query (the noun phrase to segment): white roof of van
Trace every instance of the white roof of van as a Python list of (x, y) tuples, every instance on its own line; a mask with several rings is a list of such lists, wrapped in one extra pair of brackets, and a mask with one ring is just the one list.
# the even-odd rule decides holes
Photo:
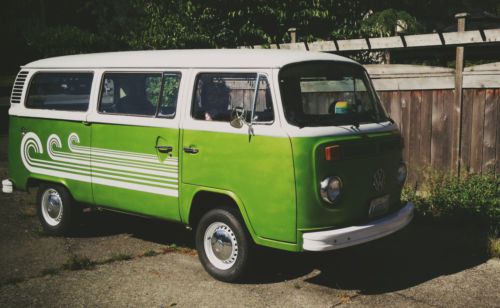
[(197, 50), (161, 50), (139, 51), (114, 52), (87, 54), (64, 56), (44, 59), (28, 63), (24, 68), (140, 68), (252, 68), (279, 68), (291, 63), (318, 60), (329, 60), (356, 63), (350, 59), (335, 55), (326, 53), (304, 51), (261, 49), (199, 49)]

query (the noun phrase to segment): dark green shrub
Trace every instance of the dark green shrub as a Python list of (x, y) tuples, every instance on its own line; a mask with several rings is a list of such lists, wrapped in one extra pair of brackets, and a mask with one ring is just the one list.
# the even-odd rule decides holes
[(403, 198), (409, 200), (413, 201), (416, 207), (417, 217), (464, 225), (476, 225), (488, 227), (496, 234), (498, 234), (500, 223), (500, 179), (493, 173), (481, 175), (463, 175), (459, 177), (453, 175), (435, 172), (427, 172), (422, 183), (421, 187), (414, 188), (406, 186), (403, 192)]
[(51, 27), (43, 28), (28, 32), (25, 35), (26, 44), (38, 57), (42, 58), (54, 56), (69, 55), (73, 54), (88, 53), (97, 50), (106, 50), (107, 42), (101, 37), (94, 33), (72, 26), (62, 26), (58, 27)]

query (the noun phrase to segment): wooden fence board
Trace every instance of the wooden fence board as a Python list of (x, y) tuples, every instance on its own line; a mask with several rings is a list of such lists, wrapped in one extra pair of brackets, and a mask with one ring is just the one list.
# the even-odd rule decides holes
[(487, 89), (485, 97), (484, 120), (484, 135), (483, 140), (482, 161), (482, 165), (481, 169), (483, 173), (488, 172), (491, 170), (494, 170), (495, 166), (496, 150), (496, 126), (499, 124), (495, 122), (497, 118), (498, 102), (499, 103), (497, 90), (491, 89)]
[(480, 173), (482, 165), (482, 152), (483, 148), (482, 144), (483, 140), (484, 118), (486, 91), (481, 89), (474, 90), (472, 117), (471, 143), (470, 166), (470, 172), (475, 173)]
[(391, 98), (391, 92), (380, 92), (379, 95), (383, 106), (386, 111), (390, 114), (391, 112), (391, 103), (392, 105)]
[(421, 138), (420, 139), (420, 168), (426, 168), (430, 165), (431, 157), (431, 147), (432, 125), (432, 110), (433, 100), (432, 91), (422, 91), (421, 106), (420, 131)]
[[(451, 172), (456, 174), (458, 170), (458, 162), (460, 162), (461, 170), (465, 172), (484, 173), (490, 168), (499, 172), (500, 140), (500, 88), (494, 87), (490, 88), (468, 87), (463, 89), (463, 101), (461, 106), (456, 104), (454, 96), (456, 90), (448, 88), (427, 88), (423, 85), (422, 89), (403, 89), (399, 87), (379, 89), (379, 93), (385, 109), (398, 125), (405, 140), (406, 146), (403, 152), (404, 160), (408, 163), (410, 171), (410, 182), (418, 180), (414, 175), (414, 170), (422, 170), (430, 166), (434, 169)], [(496, 72), (500, 66), (491, 65), (487, 68), (480, 66), (473, 70), (468, 69), (475, 74), (469, 77), (482, 76), (484, 70), (488, 74), (488, 78), (498, 78)], [(388, 71), (387, 77), (379, 71), (375, 78), (379, 81), (383, 81), (389, 78), (400, 78), (394, 73), (402, 68), (396, 67)]]
[(500, 173), (500, 122), (500, 89), (496, 89), (495, 91), (496, 95), (496, 108), (497, 112), (496, 129), (496, 163), (495, 161), (496, 169), (496, 174)]
[(442, 169), (444, 164), (444, 156), (445, 134), (445, 130), (447, 123), (447, 114), (445, 110), (443, 99), (443, 91), (433, 91), (432, 96), (433, 94), (432, 114), (431, 119), (432, 117), (431, 152), (431, 166), (435, 169)]
[(445, 158), (444, 165), (445, 168), (452, 172), (457, 173), (458, 157), (454, 159), (454, 153), (458, 153), (458, 150), (454, 148), (454, 138), (458, 135), (456, 132), (459, 128), (460, 123), (454, 123), (455, 102), (454, 100), (455, 92), (454, 90), (443, 90), (443, 102), (447, 116), (447, 120), (445, 128), (444, 147)]
[(420, 141), (421, 137), (420, 130), (420, 121), (421, 95), (422, 95), (421, 91), (412, 91), (410, 95), (410, 104), (409, 108), (410, 112), (410, 130), (409, 134), (410, 136), (408, 141), (409, 147), (409, 164), (411, 167), (409, 177), (410, 181), (414, 181), (418, 180), (418, 173), (419, 167)]
[(402, 124), (402, 114), (401, 103), (400, 92), (396, 91), (392, 92), (387, 92), (388, 95), (389, 93), (390, 99), (390, 104), (391, 106), (390, 115), (395, 122), (401, 130)]
[(403, 151), (403, 156), (405, 161), (409, 164), (410, 158), (409, 159), (410, 128), (410, 121), (411, 123), (410, 114), (410, 107), (411, 91), (400, 91), (401, 105), (401, 112), (402, 116), (401, 127), (400, 127), (403, 137), (405, 141), (405, 147)]
[(471, 143), (472, 121), (472, 116), (474, 96), (474, 90), (470, 89), (465, 89), (467, 90), (463, 90), (463, 99), (462, 122), (461, 147), (460, 163), (462, 171), (470, 172), (470, 163)]
[[(379, 95), (386, 110), (393, 119), (400, 129), (405, 140), (404, 159), (410, 167), (410, 182), (419, 181), (418, 171), (428, 168), (456, 173), (456, 164), (452, 161), (454, 146), (453, 138), (458, 128), (453, 125), (453, 115), (455, 111), (454, 90), (444, 90), (404, 91), (380, 91)], [(463, 89), (462, 131), (460, 142), (461, 155), (460, 160), (463, 172), (484, 173), (489, 169), (498, 170), (499, 143), (500, 109), (500, 89)]]

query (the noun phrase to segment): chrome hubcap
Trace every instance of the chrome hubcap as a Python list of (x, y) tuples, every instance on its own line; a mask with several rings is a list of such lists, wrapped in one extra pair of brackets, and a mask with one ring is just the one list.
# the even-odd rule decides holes
[(63, 205), (62, 200), (58, 192), (54, 189), (48, 189), (43, 193), (42, 198), (41, 204), (42, 210), (42, 215), (44, 219), (49, 225), (53, 226), (57, 226), (60, 222), (62, 218), (63, 210)]
[(226, 224), (219, 222), (214, 222), (206, 230), (204, 239), (204, 246), (206, 254), (210, 262), (217, 268), (223, 270), (231, 268), (234, 264), (238, 256), (238, 244), (233, 231)]

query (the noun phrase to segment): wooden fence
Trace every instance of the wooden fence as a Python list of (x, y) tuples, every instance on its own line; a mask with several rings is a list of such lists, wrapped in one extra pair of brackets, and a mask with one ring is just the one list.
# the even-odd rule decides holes
[(409, 165), (410, 179), (414, 181), (419, 179), (419, 171), (428, 168), (456, 173), (460, 170), (473, 173), (482, 173), (492, 170), (499, 173), (500, 137), (500, 62), (466, 68), (463, 74), (462, 86), (463, 96), (462, 105), (455, 107), (455, 73), (454, 69), (406, 65), (366, 65), (385, 108), (399, 126), (405, 139), (404, 156)]

